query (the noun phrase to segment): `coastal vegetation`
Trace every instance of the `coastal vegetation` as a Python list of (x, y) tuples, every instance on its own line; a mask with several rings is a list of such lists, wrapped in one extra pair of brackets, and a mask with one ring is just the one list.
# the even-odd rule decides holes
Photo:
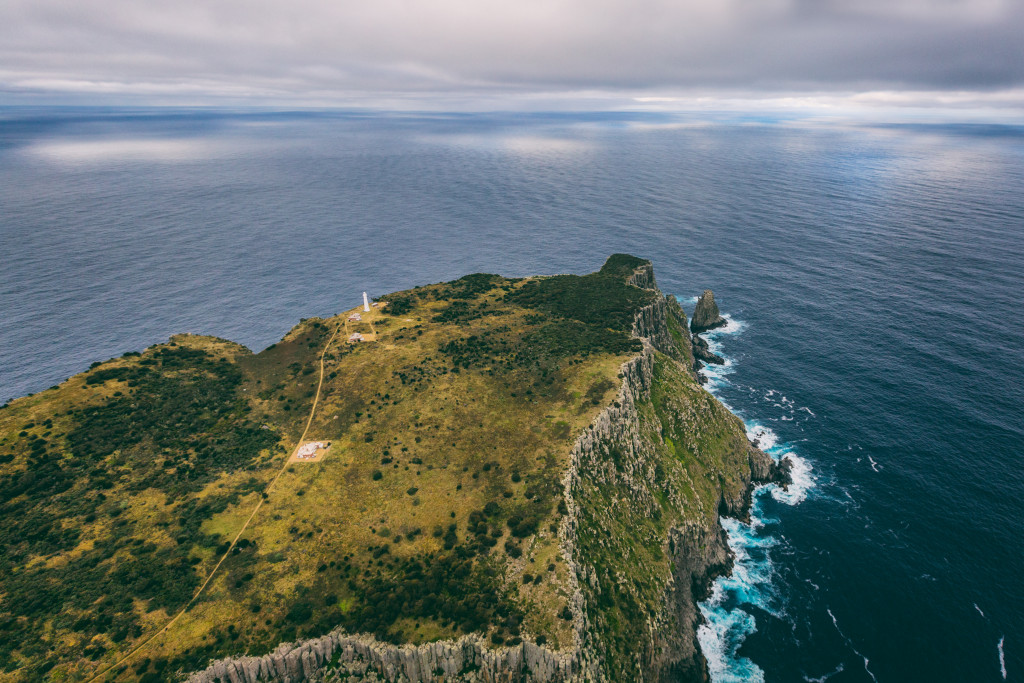
[[(154, 678), (202, 667), (211, 657), (242, 651), (266, 651), (281, 641), (325, 632), (338, 626), (393, 642), (418, 642), (480, 632), (494, 645), (538, 637), (554, 647), (572, 644), (569, 622), (561, 618), (570, 590), (556, 531), (564, 506), (560, 481), (572, 436), (590, 421), (616, 389), (618, 365), (641, 345), (628, 334), (628, 320), (649, 295), (609, 274), (516, 280), (478, 274), (385, 297), (385, 305), (368, 314), (379, 334), (376, 344), (325, 344), (346, 317), (304, 320), (281, 341), (258, 354), (221, 339), (182, 335), (143, 351), (99, 364), (50, 391), (15, 401), (0, 412), (0, 673), (17, 681), (47, 676), (83, 681), (137, 646), (186, 606), (172, 633), (160, 636), (139, 656), (109, 672), (112, 678)], [(320, 355), (324, 361), (323, 385), (308, 435), (334, 444), (321, 463), (284, 465), (306, 423), (318, 384)], [(233, 537), (262, 496), (266, 503), (233, 548)], [(199, 599), (189, 603), (229, 547), (230, 552)]]
[[(686, 318), (671, 297), (667, 306), (656, 289), (629, 284), (649, 263), (617, 254), (597, 273), (516, 279), (481, 273), (388, 295), (369, 311), (303, 320), (279, 342), (258, 353), (224, 340), (187, 334), (94, 366), (47, 392), (16, 400), (0, 411), (0, 680), (169, 680), (203, 668), (212, 659), (240, 653), (266, 654), (282, 642), (318, 636), (338, 628), (386, 642), (418, 644), (476, 634), (490, 647), (515, 646), (527, 640), (557, 652), (579, 645), (578, 593), (600, 644), (600, 668), (614, 680), (625, 680), (660, 647), (650, 641), (650, 623), (671, 623), (664, 601), (673, 571), (672, 529), (689, 525), (715, 526), (721, 500), (738, 500), (749, 483), (748, 446), (737, 421), (694, 381)], [(571, 491), (564, 487), (575, 439), (611, 407), (619, 411), (626, 364), (642, 356), (651, 364), (652, 383), (621, 434), (638, 433), (643, 447), (610, 441), (592, 453)], [(667, 312), (664, 354), (634, 336), (639, 311), (660, 303)], [(308, 463), (289, 458), (301, 442), (330, 442), (327, 453)], [(566, 556), (561, 534), (574, 507), (575, 556)], [(357, 330), (375, 341), (348, 344)]]

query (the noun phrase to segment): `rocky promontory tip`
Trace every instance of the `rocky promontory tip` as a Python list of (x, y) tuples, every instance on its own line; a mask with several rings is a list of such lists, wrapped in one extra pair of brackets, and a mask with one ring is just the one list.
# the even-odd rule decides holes
[(699, 360), (708, 363), (720, 365), (725, 363), (724, 358), (712, 352), (707, 341), (695, 333), (692, 337), (692, 346), (694, 357)]
[(713, 295), (712, 290), (705, 290), (698, 300), (694, 312), (691, 322), (691, 332), (698, 333), (721, 327), (727, 324), (727, 321), (721, 316)]

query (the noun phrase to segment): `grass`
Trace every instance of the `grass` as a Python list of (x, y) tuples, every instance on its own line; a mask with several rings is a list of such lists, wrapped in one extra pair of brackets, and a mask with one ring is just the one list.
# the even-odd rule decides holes
[[(574, 438), (617, 396), (620, 365), (640, 348), (627, 334), (633, 311), (655, 295), (624, 284), (638, 261), (619, 254), (598, 274), (512, 280), (484, 273), (391, 295), (353, 324), (347, 315), (303, 320), (276, 344), (256, 354), (232, 342), (189, 334), (99, 365), (49, 391), (15, 401), (0, 411), (0, 633), (0, 680), (85, 680), (148, 639), (191, 599), (261, 500), (258, 511), (197, 602), (109, 679), (167, 678), (203, 667), (211, 657), (270, 651), (280, 642), (324, 633), (337, 626), (390, 641), (420, 643), (475, 632), (497, 644), (537, 638), (556, 648), (573, 645), (571, 623), (560, 617), (571, 597), (568, 572), (555, 530), (564, 511), (561, 484)], [(657, 485), (628, 495), (619, 483), (585, 479), (580, 555), (593, 563), (602, 594), (586, 593), (594, 623), (606, 639), (608, 673), (627, 677), (641, 626), (656, 612), (667, 581), (666, 529), (689, 515), (714, 515), (719, 491), (741, 487), (743, 434), (736, 421), (675, 362), (659, 355), (654, 393), (640, 408), (644, 438), (656, 445)], [(286, 462), (301, 439), (332, 442), (327, 456), (313, 462)], [(347, 334), (356, 328), (373, 333), (373, 343), (346, 344)], [(670, 316), (670, 330), (686, 356), (682, 326)], [(339, 343), (325, 347), (336, 328)], [(641, 511), (632, 495), (648, 502)]]
[[(571, 322), (568, 338), (551, 329), (560, 322), (507, 299), (529, 283), (480, 274), (398, 295), (399, 304), (370, 310), (359, 324), (347, 323), (348, 311), (328, 320), (305, 319), (276, 344), (259, 354), (222, 340), (185, 334), (135, 355), (109, 361), (52, 391), (16, 401), (0, 412), (0, 454), (10, 455), (1, 472), (13, 484), (41, 462), (28, 443), (45, 437), (44, 454), (74, 466), (72, 488), (57, 497), (14, 496), (4, 504), (47, 523), (48, 535), (36, 544), (19, 542), (12, 527), (3, 539), (15, 560), (3, 566), (0, 629), (17, 629), (0, 650), (0, 677), (26, 681), (42, 675), (81, 681), (143, 640), (181, 607), (211, 569), (296, 444), (304, 428), (320, 375), (317, 360), (336, 325), (374, 329), (377, 342), (335, 346), (325, 354), (323, 391), (306, 439), (332, 441), (329, 456), (316, 462), (287, 465), (251, 525), (196, 604), (113, 678), (124, 679), (201, 667), (209, 658), (242, 651), (267, 651), (283, 640), (322, 633), (337, 625), (396, 641), (425, 642), (473, 631), (503, 642), (542, 635), (549, 644), (572, 644), (569, 624), (555, 615), (566, 605), (567, 579), (556, 536), (560, 483), (572, 439), (616, 391), (618, 366), (636, 346), (612, 332)], [(92, 604), (65, 598), (79, 590), (45, 587), (60, 574), (82, 576), (83, 563), (92, 567)], [(467, 363), (441, 350), (484, 337), (494, 348)], [(437, 584), (418, 578), (423, 567), (451, 565), (453, 580)], [(25, 598), (46, 598), (15, 613), (7, 605)], [(403, 596), (402, 609), (393, 615), (381, 607)], [(115, 420), (115, 411), (138, 425), (126, 430)], [(471, 607), (486, 595), (487, 611)], [(161, 411), (161, 399), (179, 407)], [(233, 450), (237, 438), (252, 446)]]

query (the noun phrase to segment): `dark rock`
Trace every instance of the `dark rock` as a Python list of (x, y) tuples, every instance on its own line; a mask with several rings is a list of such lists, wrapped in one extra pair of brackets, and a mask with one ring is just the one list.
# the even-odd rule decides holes
[(692, 337), (692, 342), (693, 354), (695, 358), (708, 363), (721, 365), (725, 362), (723, 358), (711, 352), (707, 341), (695, 333)]
[(776, 461), (759, 449), (754, 441), (749, 455), (751, 470), (751, 483), (764, 484), (774, 483), (785, 489), (792, 483), (791, 471), (793, 464), (789, 457), (785, 457), (780, 460)]
[(792, 477), (793, 461), (787, 456), (774, 464), (773, 471), (773, 477), (772, 481), (786, 490), (792, 482)]
[(701, 361), (694, 358), (692, 368), (692, 373), (698, 383), (704, 385), (708, 383), (708, 378), (700, 372), (705, 366)]
[(727, 321), (721, 317), (720, 313), (711, 290), (705, 290), (698, 300), (695, 309), (693, 317), (691, 321), (691, 332), (697, 333), (721, 327), (727, 324)]

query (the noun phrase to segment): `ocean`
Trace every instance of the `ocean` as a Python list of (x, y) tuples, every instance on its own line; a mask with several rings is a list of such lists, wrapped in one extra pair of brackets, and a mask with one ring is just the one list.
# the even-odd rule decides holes
[(707, 621), (699, 636), (716, 681), (1024, 681), (1024, 175), (1024, 126), (881, 125), (808, 119), (627, 113), (486, 115), (140, 109), (0, 108), (0, 401), (44, 389), (99, 361), (188, 331), (222, 336), (258, 350), (276, 341), (300, 318), (333, 314), (357, 305), (364, 290), (374, 295), (481, 271), (517, 275), (594, 271), (611, 252), (627, 252), (653, 260), (659, 285), (692, 312), (693, 296), (710, 287), (730, 325), (708, 336), (728, 363), (708, 370), (709, 388), (744, 419), (753, 438), (777, 457), (791, 453), (799, 464), (796, 486), (758, 491), (751, 524), (726, 523), (738, 565), (701, 607)]

